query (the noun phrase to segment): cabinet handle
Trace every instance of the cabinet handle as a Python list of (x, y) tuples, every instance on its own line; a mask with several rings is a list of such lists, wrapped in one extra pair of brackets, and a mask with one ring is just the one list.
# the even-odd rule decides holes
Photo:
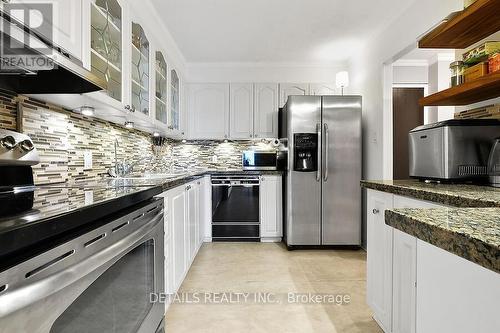
[(373, 214), (378, 214), (380, 212), (379, 209), (375, 208), (372, 210)]

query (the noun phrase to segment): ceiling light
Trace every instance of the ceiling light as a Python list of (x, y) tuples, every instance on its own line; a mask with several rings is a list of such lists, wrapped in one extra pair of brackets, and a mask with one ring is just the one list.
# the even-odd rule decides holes
[(126, 121), (124, 125), (125, 125), (126, 128), (130, 129), (134, 128), (134, 123), (129, 121)]
[(154, 132), (153, 135), (155, 137), (159, 137), (160, 135), (160, 133), (158, 132)]

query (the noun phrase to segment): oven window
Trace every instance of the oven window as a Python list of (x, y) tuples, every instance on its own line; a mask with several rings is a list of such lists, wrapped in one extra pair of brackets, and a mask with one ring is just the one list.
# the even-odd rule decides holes
[(86, 289), (65, 311), (55, 322), (50, 332), (57, 333), (62, 332), (66, 333), (83, 332), (136, 332), (153, 306), (149, 299), (150, 293), (154, 291), (154, 240), (149, 240), (132, 250), (114, 264)]
[(212, 222), (239, 222), (243, 223), (250, 222), (259, 222), (259, 186), (212, 186)]

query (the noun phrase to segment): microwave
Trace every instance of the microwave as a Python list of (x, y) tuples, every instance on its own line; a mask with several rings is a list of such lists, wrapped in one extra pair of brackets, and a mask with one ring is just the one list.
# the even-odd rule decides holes
[(285, 162), (286, 156), (284, 152), (276, 151), (243, 151), (242, 156), (242, 164), (243, 170), (282, 170), (286, 163)]

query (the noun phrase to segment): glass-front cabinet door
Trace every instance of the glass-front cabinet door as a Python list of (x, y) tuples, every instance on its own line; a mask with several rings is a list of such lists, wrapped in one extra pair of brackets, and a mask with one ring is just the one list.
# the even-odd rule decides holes
[(171, 69), (171, 94), (170, 117), (170, 123), (169, 128), (172, 130), (179, 131), (180, 129), (180, 89), (180, 81), (176, 71)]
[(90, 16), (91, 22), (91, 50), (91, 57), (90, 61), (91, 65), (91, 71), (107, 82), (107, 88), (106, 92), (109, 96), (118, 101), (122, 101), (122, 8), (116, 0), (96, 0), (91, 2)]
[(155, 118), (159, 121), (166, 125), (168, 124), (168, 118), (167, 107), (168, 103), (167, 92), (167, 64), (161, 51), (156, 51), (155, 55), (156, 59), (155, 64), (155, 104), (156, 108), (155, 113)]
[(149, 55), (150, 45), (145, 33), (141, 25), (133, 22), (132, 25), (132, 50), (131, 75), (131, 103), (134, 110), (149, 116), (149, 86), (150, 72)]

